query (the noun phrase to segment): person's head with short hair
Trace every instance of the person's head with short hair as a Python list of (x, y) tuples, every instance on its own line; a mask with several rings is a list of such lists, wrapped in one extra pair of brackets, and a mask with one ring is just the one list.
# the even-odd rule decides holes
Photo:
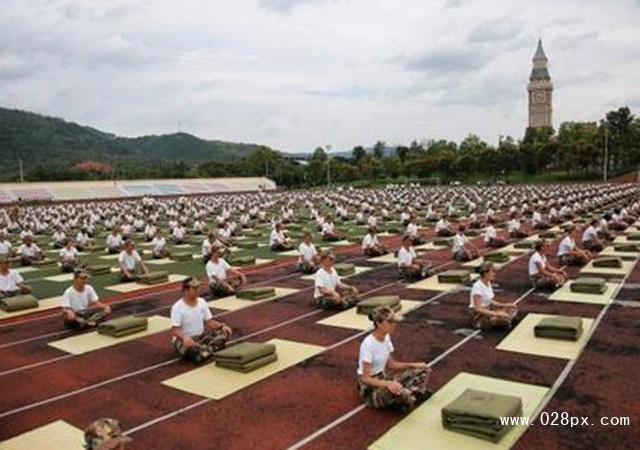
[(23, 240), (24, 244), (26, 244), (28, 246), (32, 244), (33, 243), (33, 239), (31, 235), (26, 235)]
[(83, 268), (77, 268), (76, 270), (75, 268), (73, 275), (74, 275), (74, 279), (73, 283), (76, 288), (83, 288), (86, 284), (89, 277), (90, 277), (87, 271)]
[(374, 327), (377, 329), (381, 329), (387, 333), (392, 333), (395, 329), (396, 323), (402, 321), (402, 317), (401, 317), (394, 312), (393, 309), (388, 306), (378, 306), (373, 312), (369, 314), (369, 320), (374, 323)]
[(321, 257), (321, 264), (326, 268), (332, 268), (335, 261), (335, 256), (333, 253), (329, 252), (324, 252)]
[(594, 227), (596, 227), (599, 223), (598, 219), (596, 218), (592, 218), (590, 222), (590, 225)]
[(212, 246), (210, 250), (209, 257), (210, 255), (210, 260), (217, 261), (220, 256), (221, 252), (219, 247), (217, 246)]
[(4, 272), (8, 271), (10, 267), (10, 260), (8, 256), (3, 256), (0, 256), (0, 270), (2, 270)]
[(544, 249), (545, 249), (547, 244), (545, 240), (539, 240), (535, 242), (534, 246), (534, 250), (537, 252), (543, 253)]
[(495, 224), (495, 220), (491, 217), (490, 216), (487, 220), (487, 224), (489, 225), (493, 225)]
[(458, 233), (464, 233), (466, 229), (467, 228), (463, 225), (461, 223), (458, 227)]
[(199, 289), (201, 284), (199, 279), (195, 277), (189, 277), (183, 280), (182, 287), (184, 299), (188, 301), (192, 301), (196, 299), (199, 295)]
[(124, 249), (127, 253), (131, 253), (134, 249), (134, 242), (130, 239), (128, 239), (124, 241)]
[(307, 231), (304, 235), (304, 242), (307, 244), (311, 244), (313, 240), (313, 238), (312, 233), (308, 232)]
[(565, 228), (565, 234), (570, 235), (575, 231), (578, 229), (575, 226), (571, 225), (566, 227)]
[(485, 262), (479, 266), (477, 271), (482, 279), (486, 282), (494, 281), (496, 271), (493, 262)]
[(117, 235), (119, 231), (117, 227), (114, 227), (112, 230), (112, 235)]
[(404, 235), (402, 239), (402, 243), (403, 247), (408, 248), (411, 246), (411, 237), (408, 235)]
[(125, 444), (133, 440), (129, 437), (124, 435), (118, 421), (110, 418), (102, 418), (92, 423), (85, 429), (84, 436), (85, 443), (83, 447), (87, 450), (123, 450)]

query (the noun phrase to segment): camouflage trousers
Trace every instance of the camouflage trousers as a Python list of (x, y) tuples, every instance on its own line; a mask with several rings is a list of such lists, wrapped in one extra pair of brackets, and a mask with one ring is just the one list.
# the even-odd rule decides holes
[(298, 271), (299, 271), (305, 274), (312, 274), (316, 272), (317, 270), (317, 266), (313, 265), (307, 261), (303, 261), (298, 263), (296, 267)]
[(534, 277), (530, 277), (530, 280), (534, 289), (544, 291), (554, 291), (558, 288), (556, 281), (552, 277), (544, 276), (538, 276)]
[(364, 249), (364, 254), (369, 257), (376, 257), (385, 255), (387, 253), (387, 249), (383, 246), (378, 246), (374, 247)]
[(601, 252), (603, 249), (603, 245), (598, 242), (592, 240), (582, 241), (582, 246), (587, 250), (593, 252)]
[(180, 339), (173, 339), (173, 346), (175, 351), (184, 359), (193, 361), (199, 363), (211, 357), (216, 352), (225, 348), (229, 337), (223, 330), (213, 330), (211, 331), (206, 331), (202, 335), (193, 337), (192, 338), (197, 344), (193, 347), (188, 349), (184, 347), (183, 341)]
[(581, 266), (587, 263), (585, 258), (579, 255), (571, 254), (567, 254), (559, 257), (559, 262), (564, 266)]
[(225, 283), (229, 285), (233, 290), (232, 292), (226, 285), (216, 282), (209, 284), (211, 295), (216, 298), (224, 297), (229, 295), (233, 295), (238, 288), (242, 285), (241, 279), (238, 277), (230, 277), (225, 280)]
[(468, 251), (461, 250), (454, 253), (453, 254), (453, 259), (456, 261), (465, 262), (470, 261), (475, 258), (477, 257), (477, 252), (473, 251), (468, 252)]
[(81, 330), (87, 328), (89, 322), (94, 322), (96, 325), (106, 320), (108, 316), (102, 309), (94, 308), (86, 310), (74, 312), (75, 316), (75, 320), (63, 320), (65, 328), (71, 330)]
[(486, 242), (487, 247), (494, 248), (498, 248), (506, 246), (506, 242), (502, 239), (490, 238), (488, 242)]
[(348, 292), (342, 293), (343, 303), (336, 303), (333, 297), (327, 295), (316, 298), (315, 301), (317, 306), (322, 309), (338, 309), (342, 310), (347, 309), (356, 305), (358, 300)]
[(364, 383), (359, 379), (357, 383), (358, 393), (363, 399), (366, 405), (372, 408), (379, 409), (395, 405), (403, 405), (412, 406), (415, 402), (417, 397), (424, 395), (427, 390), (426, 386), (431, 372), (431, 368), (413, 368), (403, 372), (394, 376), (389, 374), (383, 373), (373, 376), (376, 378), (389, 381), (394, 380), (401, 384), (404, 388), (402, 394), (398, 395), (393, 394), (389, 389), (371, 386)]
[(411, 237), (411, 241), (412, 245), (420, 246), (421, 245), (425, 244), (427, 241), (426, 237), (424, 236), (414, 236), (416, 237)]
[(75, 260), (71, 261), (66, 261), (61, 263), (61, 268), (62, 272), (67, 273), (75, 272), (73, 271), (79, 266), (79, 262)]
[(454, 235), (454, 234), (451, 230), (447, 229), (441, 229), (435, 234), (439, 237), (450, 237)]
[(415, 267), (411, 266), (407, 267), (399, 267), (399, 271), (402, 278), (408, 281), (412, 281), (421, 280), (425, 278), (429, 275), (431, 267), (429, 264), (419, 264), (419, 267)]
[(469, 311), (472, 327), (478, 329), (487, 330), (493, 328), (510, 328), (514, 317), (516, 316), (517, 310), (515, 309), (508, 309), (490, 305), (489, 308), (492, 311), (505, 311), (509, 313), (509, 318), (497, 317), (479, 313), (473, 308), (469, 308)]

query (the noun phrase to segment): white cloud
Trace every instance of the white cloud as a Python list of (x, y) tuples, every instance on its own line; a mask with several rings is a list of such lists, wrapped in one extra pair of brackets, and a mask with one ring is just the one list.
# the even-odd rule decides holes
[(420, 0), (214, 0), (140, 0), (66, 1), (3, 0), (0, 30), (0, 105), (52, 114), (124, 135), (173, 132), (178, 127), (206, 138), (263, 143), (287, 151), (309, 150), (328, 143), (341, 149), (382, 139), (394, 143), (429, 138), (460, 139), (471, 131), (494, 143), (502, 133), (522, 136), (526, 122), (526, 85), (537, 40), (542, 35), (555, 87), (555, 120), (598, 120), (607, 110), (625, 103), (639, 108), (635, 76), (640, 70), (637, 24), (640, 18), (640, 5), (635, 0), (613, 0), (605, 4), (594, 0), (518, 2), (495, 0), (425, 2)]

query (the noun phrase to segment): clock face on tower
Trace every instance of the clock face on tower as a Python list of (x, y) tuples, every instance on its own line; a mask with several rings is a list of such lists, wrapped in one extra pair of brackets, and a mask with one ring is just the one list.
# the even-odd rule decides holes
[(542, 103), (545, 101), (546, 97), (545, 93), (542, 91), (537, 91), (533, 92), (533, 97), (532, 99), (534, 103)]

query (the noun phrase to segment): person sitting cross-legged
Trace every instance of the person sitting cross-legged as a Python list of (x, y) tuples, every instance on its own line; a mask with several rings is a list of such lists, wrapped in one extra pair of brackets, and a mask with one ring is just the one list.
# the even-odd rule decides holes
[(425, 244), (427, 240), (425, 236), (419, 231), (419, 227), (417, 222), (417, 218), (414, 214), (410, 219), (410, 221), (406, 228), (406, 233), (411, 239), (412, 245), (420, 245)]
[(334, 308), (343, 309), (347, 309), (357, 304), (358, 300), (358, 290), (353, 286), (347, 284), (341, 281), (334, 266), (335, 256), (330, 253), (324, 253), (321, 257), (321, 265), (315, 275), (314, 292), (314, 299), (317, 306), (324, 309), (330, 309)]
[(122, 237), (119, 230), (117, 228), (113, 228), (112, 232), (108, 235), (106, 239), (107, 251), (111, 254), (117, 254), (121, 252), (124, 246)]
[(211, 295), (217, 298), (232, 295), (241, 287), (247, 283), (246, 276), (237, 269), (228, 264), (226, 260), (221, 257), (220, 253), (220, 249), (216, 247), (211, 247), (210, 259), (205, 268), (208, 279)]
[(299, 245), (298, 250), (300, 254), (299, 260), (297, 266), (298, 270), (306, 274), (312, 274), (316, 272), (320, 263), (320, 256), (313, 242), (313, 238), (310, 232), (305, 233), (303, 242)]
[(495, 222), (493, 218), (487, 218), (487, 227), (485, 231), (483, 239), (487, 247), (492, 248), (498, 248), (502, 247), (506, 245), (506, 241), (500, 238), (497, 231), (495, 227)]
[(148, 269), (137, 251), (135, 250), (133, 241), (127, 240), (124, 245), (124, 248), (118, 256), (118, 262), (120, 270), (120, 277), (121, 281), (126, 282), (136, 281), (142, 271), (142, 275), (148, 275)]
[(428, 276), (431, 265), (428, 261), (421, 260), (417, 255), (415, 250), (412, 245), (410, 236), (406, 234), (403, 238), (402, 245), (398, 252), (398, 261), (397, 263), (400, 273), (405, 280), (410, 281), (420, 280)]
[(368, 232), (363, 239), (362, 244), (363, 253), (367, 256), (371, 257), (375, 257), (385, 255), (387, 251), (386, 247), (379, 242), (377, 235), (377, 231), (376, 227), (369, 227)]
[(470, 243), (468, 239), (465, 235), (465, 226), (459, 224), (458, 231), (454, 237), (453, 240), (452, 252), (454, 260), (463, 262), (472, 260), (478, 256), (477, 248)]
[(567, 227), (565, 231), (565, 235), (560, 243), (557, 254), (560, 264), (564, 266), (583, 266), (593, 257), (589, 251), (578, 248), (573, 235), (578, 232), (575, 227)]
[(67, 238), (66, 237), (63, 248), (61, 248), (59, 252), (59, 256), (61, 267), (62, 272), (66, 273), (70, 273), (74, 271), (80, 264), (78, 257), (78, 250), (75, 248), (73, 239)]
[(472, 327), (482, 329), (488, 329), (496, 327), (511, 329), (512, 322), (517, 313), (517, 306), (512, 303), (501, 303), (494, 300), (495, 296), (493, 291), (492, 284), (496, 275), (496, 271), (493, 263), (483, 263), (478, 270), (480, 277), (473, 285), (470, 296), (469, 309)]
[(161, 259), (170, 257), (170, 252), (167, 247), (167, 242), (163, 235), (161, 230), (157, 230), (155, 236), (151, 242), (152, 254), (153, 259)]
[(288, 237), (284, 234), (283, 225), (280, 223), (276, 223), (273, 230), (271, 232), (269, 239), (269, 245), (271, 250), (275, 252), (289, 251), (294, 248), (290, 241)]
[(10, 268), (10, 261), (8, 257), (2, 256), (0, 259), (0, 298), (27, 294), (31, 293), (31, 287), (23, 282), (24, 280), (20, 273)]
[(27, 234), (23, 239), (23, 243), (18, 248), (17, 254), (18, 254), (20, 258), (20, 262), (22, 266), (30, 266), (38, 262), (43, 260), (45, 257), (44, 253), (41, 250), (33, 241), (33, 237)]
[(62, 309), (63, 321), (65, 328), (69, 329), (80, 330), (89, 327), (94, 327), (106, 320), (111, 313), (111, 307), (99, 301), (99, 298), (93, 287), (86, 282), (89, 276), (84, 269), (75, 269), (74, 274), (73, 285), (66, 289), (62, 298)]
[(183, 297), (172, 306), (170, 315), (172, 330), (172, 342), (174, 350), (184, 359), (193, 361), (198, 364), (210, 358), (215, 352), (224, 349), (233, 331), (229, 326), (221, 322), (214, 320), (211, 312), (205, 300), (199, 296), (200, 281), (193, 277), (189, 277), (182, 282)]
[(582, 235), (581, 242), (583, 248), (591, 252), (601, 252), (604, 247), (602, 241), (599, 239), (597, 229), (598, 223), (598, 219), (592, 219), (588, 227), (584, 231)]
[(553, 291), (563, 285), (569, 278), (567, 274), (563, 269), (557, 268), (548, 263), (545, 253), (547, 249), (547, 243), (541, 240), (536, 242), (534, 246), (534, 252), (529, 259), (528, 266), (528, 272), (530, 280), (534, 288), (540, 290), (549, 290)]

